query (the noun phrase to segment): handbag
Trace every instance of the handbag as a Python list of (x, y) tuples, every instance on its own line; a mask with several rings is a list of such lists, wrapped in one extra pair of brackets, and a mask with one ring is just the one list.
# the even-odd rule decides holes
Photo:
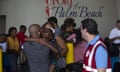
[(20, 64), (21, 64), (25, 63), (27, 59), (26, 56), (26, 55), (23, 49), (20, 51)]

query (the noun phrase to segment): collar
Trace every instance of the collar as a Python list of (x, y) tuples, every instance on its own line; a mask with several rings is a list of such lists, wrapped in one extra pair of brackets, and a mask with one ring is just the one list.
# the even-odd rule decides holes
[(100, 37), (100, 35), (96, 35), (93, 39), (93, 41), (92, 39), (89, 43), (88, 41), (87, 47), (90, 45), (94, 45)]

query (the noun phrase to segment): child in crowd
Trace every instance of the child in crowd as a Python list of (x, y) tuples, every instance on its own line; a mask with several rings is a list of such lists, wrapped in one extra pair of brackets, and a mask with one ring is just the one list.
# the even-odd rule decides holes
[(0, 46), (2, 49), (3, 61), (3, 71), (5, 72), (9, 72), (10, 68), (9, 70), (10, 66), (9, 68), (9, 64), (8, 60), (9, 62), (7, 55), (7, 45), (6, 38), (7, 38), (6, 34), (0, 34)]

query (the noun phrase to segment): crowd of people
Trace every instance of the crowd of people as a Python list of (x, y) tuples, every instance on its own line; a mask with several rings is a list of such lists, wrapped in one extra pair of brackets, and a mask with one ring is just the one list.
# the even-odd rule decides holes
[[(22, 69), (22, 72), (111, 72), (114, 67), (115, 60), (119, 61), (119, 51), (120, 41), (119, 43), (120, 37), (120, 20), (117, 21), (117, 27), (113, 30), (111, 31), (109, 36), (103, 40), (100, 36), (99, 34), (97, 22), (93, 19), (89, 18), (82, 20), (81, 23), (80, 27), (76, 29), (76, 26), (75, 19), (71, 18), (66, 18), (60, 28), (59, 24), (58, 26), (58, 21), (56, 17), (53, 16), (48, 18), (47, 23), (46, 21), (43, 25), (37, 24), (31, 24), (27, 29), (26, 25), (21, 25), (19, 29), (21, 31), (17, 32), (18, 31), (16, 27), (10, 27), (8, 31), (8, 34), (0, 34), (0, 47), (2, 48), (3, 56), (3, 68), (4, 72), (19, 72), (19, 68)], [(29, 34), (29, 36), (25, 35), (26, 30), (28, 30)], [(116, 52), (113, 52), (112, 48), (114, 48)], [(20, 68), (19, 66), (20, 63)]]

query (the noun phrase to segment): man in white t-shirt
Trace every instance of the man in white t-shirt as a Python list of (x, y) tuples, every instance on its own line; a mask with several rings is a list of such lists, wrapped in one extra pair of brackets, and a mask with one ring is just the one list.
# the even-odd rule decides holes
[(110, 33), (109, 38), (112, 42), (113, 44), (120, 45), (120, 20), (117, 20), (116, 23), (116, 27), (112, 29)]
[(112, 59), (111, 57), (112, 68), (113, 72), (114, 70), (114, 66), (115, 62), (119, 61), (120, 51), (120, 20), (117, 20), (116, 23), (116, 27), (113, 28), (110, 33), (109, 38), (112, 43), (111, 54)]
[(112, 50), (111, 55), (112, 57), (116, 57), (119, 56), (120, 52), (120, 20), (117, 20), (116, 23), (116, 27), (113, 28), (110, 33), (109, 38), (112, 43), (112, 47), (111, 50), (112, 48), (111, 52)]

